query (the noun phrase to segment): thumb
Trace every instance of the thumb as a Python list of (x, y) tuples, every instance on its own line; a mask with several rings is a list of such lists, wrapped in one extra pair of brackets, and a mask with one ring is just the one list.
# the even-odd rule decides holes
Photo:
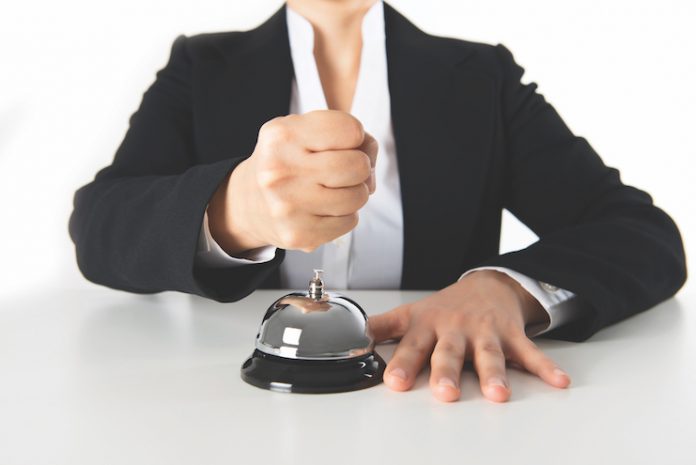
[(410, 304), (405, 304), (384, 313), (372, 316), (368, 318), (368, 329), (377, 344), (390, 339), (399, 339), (404, 335), (410, 323)]

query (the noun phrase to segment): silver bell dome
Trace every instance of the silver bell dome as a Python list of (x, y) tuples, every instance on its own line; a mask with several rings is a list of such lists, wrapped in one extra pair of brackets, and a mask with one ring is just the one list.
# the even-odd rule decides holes
[(324, 290), (321, 270), (315, 270), (307, 292), (294, 292), (277, 299), (266, 311), (255, 340), (255, 351), (242, 367), (242, 379), (256, 386), (277, 391), (317, 393), (349, 391), (372, 386), (381, 382), (385, 363), (374, 351), (374, 340), (370, 331), (367, 315), (357, 303), (345, 296)]
[(328, 360), (343, 359), (361, 356), (372, 352), (374, 344), (367, 322), (367, 316), (357, 303), (340, 294), (324, 292), (321, 270), (315, 270), (315, 275), (310, 284), (310, 292), (296, 292), (283, 296), (272, 304), (265, 315), (256, 339), (256, 348), (264, 353), (292, 359), (315, 360)]

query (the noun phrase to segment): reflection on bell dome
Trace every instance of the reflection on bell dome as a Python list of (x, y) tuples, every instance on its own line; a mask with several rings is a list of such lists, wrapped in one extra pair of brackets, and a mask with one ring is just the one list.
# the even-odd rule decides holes
[(374, 344), (368, 330), (367, 317), (361, 308), (353, 301), (343, 296), (324, 294), (323, 299), (318, 301), (302, 293), (293, 293), (278, 299), (269, 309), (262, 323), (256, 342), (256, 349), (269, 354), (309, 360), (320, 360), (350, 358), (371, 352)]

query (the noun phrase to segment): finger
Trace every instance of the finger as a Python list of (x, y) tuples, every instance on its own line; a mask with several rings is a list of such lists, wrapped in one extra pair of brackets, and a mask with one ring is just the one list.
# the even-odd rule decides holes
[(335, 239), (354, 229), (358, 222), (358, 213), (344, 216), (315, 216), (304, 213), (297, 215), (282, 225), (282, 230), (278, 234), (279, 243), (272, 245), (289, 250), (301, 250), (309, 253), (325, 243)]
[(455, 332), (451, 332), (440, 336), (434, 348), (430, 361), (431, 366), (430, 385), (432, 391), (436, 398), (443, 401), (449, 402), (457, 400), (460, 396), (460, 383), (461, 373), (464, 362), (466, 347), (464, 335)]
[(300, 169), (318, 183), (326, 187), (337, 188), (355, 186), (368, 181), (372, 171), (369, 157), (361, 150), (354, 149), (352, 150), (335, 150), (309, 153), (303, 158)]
[(376, 188), (376, 181), (375, 170), (376, 162), (378, 151), (378, 144), (376, 140), (373, 136), (368, 133), (365, 133), (365, 138), (360, 148), (370, 159), (371, 169), (370, 177), (368, 178), (367, 185), (371, 194), (375, 192)]
[(550, 385), (560, 388), (565, 388), (569, 386), (571, 382), (570, 377), (562, 370), (557, 365), (552, 359), (547, 356), (529, 339), (526, 336), (522, 335), (508, 342), (511, 348), (509, 350), (511, 358), (522, 366), (531, 373), (536, 375)]
[(500, 344), (497, 338), (489, 337), (484, 337), (478, 339), (474, 345), (474, 366), (479, 378), (481, 391), (487, 399), (497, 402), (503, 402), (507, 401), (510, 395), (506, 374), (505, 363), (505, 357)]
[(365, 134), (363, 127), (360, 121), (348, 113), (335, 110), (318, 110), (299, 115), (291, 115), (285, 118), (287, 123), (294, 129), (293, 133), (301, 145), (310, 151), (317, 151), (351, 149), (358, 147), (363, 143)]
[(309, 188), (308, 191), (314, 193), (311, 196), (303, 195), (302, 208), (308, 213), (319, 216), (343, 216), (353, 214), (357, 212), (367, 203), (370, 195), (366, 184), (360, 184), (356, 186), (341, 188), (327, 188), (317, 185)]
[[(303, 227), (303, 223), (307, 221), (318, 221), (321, 217), (330, 216), (342, 216), (354, 214), (368, 202), (370, 195), (367, 186), (363, 183), (354, 186), (341, 188), (328, 188), (304, 179), (300, 179), (293, 183), (287, 183), (278, 189), (265, 192), (267, 202), (272, 215), (277, 219), (288, 220), (299, 227)], [(306, 218), (308, 216), (317, 218)]]
[(323, 244), (342, 236), (354, 229), (358, 222), (358, 213), (353, 213), (342, 216), (330, 216), (314, 217), (318, 219), (315, 223), (313, 230), (320, 238), (317, 242)]
[(401, 338), (405, 333), (409, 325), (410, 319), (410, 304), (405, 304), (384, 313), (368, 317), (368, 330), (376, 344), (387, 340)]
[(376, 139), (369, 133), (365, 132), (363, 143), (357, 148), (368, 156), (370, 160), (372, 168), (375, 168), (378, 151), (378, 143)]
[(411, 326), (401, 340), (391, 360), (387, 366), (384, 378), (385, 383), (392, 389), (402, 391), (410, 389), (413, 385), (417, 376), (431, 352), (435, 342), (435, 336), (434, 332), (430, 327), (424, 326), (417, 327)]

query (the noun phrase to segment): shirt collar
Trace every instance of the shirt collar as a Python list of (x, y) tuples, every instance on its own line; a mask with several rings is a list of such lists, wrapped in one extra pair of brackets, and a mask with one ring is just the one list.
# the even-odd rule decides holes
[[(297, 12), (287, 7), (287, 24), (290, 49), (294, 69), (293, 96), (291, 100), (291, 112), (304, 113), (315, 110), (322, 110), (328, 108), (314, 57), (314, 32), (312, 24)], [(386, 57), (384, 9), (382, 0), (378, 0), (366, 13), (361, 24), (362, 41), (361, 64), (352, 105), (351, 112), (358, 111), (366, 105), (364, 99), (371, 99), (373, 94), (383, 91), (382, 81), (386, 82)]]

